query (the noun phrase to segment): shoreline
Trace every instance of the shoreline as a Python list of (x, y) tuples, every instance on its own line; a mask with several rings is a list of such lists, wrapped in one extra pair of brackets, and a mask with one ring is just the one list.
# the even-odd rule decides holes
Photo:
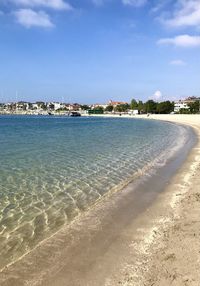
[[(184, 186), (184, 193), (179, 191), (183, 189), (181, 182), (182, 178), (184, 183), (183, 172), (188, 175), (189, 161), (191, 158), (197, 157), (197, 150), (199, 151), (199, 143), (191, 152), (188, 158), (181, 168), (172, 180), (172, 183), (167, 187), (165, 192), (161, 193), (153, 204), (148, 206), (145, 212), (138, 216), (138, 214), (127, 213), (122, 215), (119, 210), (123, 211), (127, 204), (125, 195), (119, 202), (125, 205), (115, 205), (111, 202), (109, 202), (114, 210), (112, 214), (113, 218), (105, 220), (104, 226), (111, 239), (116, 239), (115, 243), (108, 242), (103, 244), (97, 241), (101, 238), (107, 239), (103, 233), (97, 231), (96, 226), (100, 225), (99, 216), (93, 216), (93, 224), (89, 223), (91, 218), (85, 215), (85, 224), (90, 228), (89, 232), (82, 235), (83, 242), (82, 246), (90, 240), (94, 254), (100, 260), (96, 265), (93, 260), (88, 262), (95, 264), (93, 267), (99, 274), (93, 277), (92, 272), (88, 274), (84, 264), (88, 265), (87, 257), (85, 257), (85, 253), (89, 255), (91, 250), (86, 248), (85, 251), (73, 247), (78, 242), (74, 235), (82, 226), (78, 224), (75, 228), (71, 228), (71, 236), (74, 240), (71, 244), (71, 250), (76, 251), (75, 254), (71, 252), (72, 257), (80, 252), (80, 256), (83, 264), (78, 265), (83, 268), (76, 273), (77, 278), (81, 274), (87, 284), (82, 283), (82, 281), (77, 279), (75, 284), (66, 284), (65, 279), (67, 273), (71, 278), (76, 279), (66, 268), (66, 261), (61, 261), (60, 264), (49, 265), (48, 273), (29, 273), (30, 278), (28, 284), (23, 284), (24, 272), (27, 263), (34, 266), (37, 260), (37, 265), (44, 264), (44, 259), (38, 262), (38, 255), (32, 256), (32, 260), (26, 259), (17, 270), (19, 275), (17, 284), (15, 278), (17, 273), (11, 269), (10, 278), (8, 283), (0, 285), (98, 285), (172, 285), (170, 284), (147, 284), (142, 284), (145, 277), (147, 282), (154, 279), (152, 275), (148, 276), (148, 270), (153, 263), (156, 250), (153, 248), (156, 241), (161, 241), (162, 237), (158, 235), (162, 226), (165, 232), (172, 227), (175, 217), (174, 209), (179, 214), (180, 205), (177, 201), (184, 196), (187, 197), (187, 186)], [(53, 257), (47, 252), (45, 258), (50, 260), (46, 264), (60, 260), (69, 253), (69, 249), (63, 249), (63, 254), (59, 253), (60, 247), (66, 240), (66, 233), (61, 231), (60, 237), (55, 237), (60, 240), (58, 245), (54, 245), (52, 241), (48, 241), (46, 249), (39, 245), (37, 251), (46, 252), (47, 249), (53, 248), (54, 253)], [(160, 116), (152, 115), (147, 119), (156, 119), (169, 121), (171, 116), (177, 123), (188, 124), (183, 119), (177, 120), (175, 115)], [(165, 202), (172, 208), (168, 210), (161, 205)], [(114, 224), (112, 230), (114, 234), (108, 229), (110, 223)], [(117, 267), (111, 267), (120, 256)], [(147, 118), (142, 116), (136, 116), (132, 117), (128, 116), (130, 118)], [(174, 181), (176, 186), (176, 192), (173, 191)], [(196, 162), (198, 168), (199, 158), (196, 158)], [(196, 130), (197, 136), (199, 137), (199, 129)], [(96, 214), (101, 211), (99, 206)], [(123, 233), (118, 237), (119, 230)], [(131, 211), (131, 204), (127, 210)], [(117, 225), (118, 221), (121, 221), (121, 225)], [(107, 278), (102, 282), (103, 276)], [(127, 216), (133, 216), (133, 220)], [(102, 258), (101, 252), (105, 254)], [(197, 114), (197, 121), (200, 120)], [(196, 177), (192, 175), (192, 180)], [(187, 184), (190, 179), (188, 176)], [(194, 122), (192, 127), (196, 126)], [(108, 206), (108, 215), (110, 210)], [(148, 249), (151, 245), (151, 251)], [(180, 286), (185, 284), (176, 284)], [(140, 282), (138, 279), (141, 275)], [(187, 122), (190, 126), (191, 122)], [(123, 220), (120, 216), (124, 216)]]
[(164, 213), (163, 216), (168, 216), (169, 220), (166, 225), (158, 224), (158, 229), (153, 233), (154, 237), (154, 242), (150, 251), (147, 270), (143, 275), (145, 284), (138, 284), (141, 285), (173, 285), (180, 286), (185, 285), (196, 286), (200, 284), (200, 275), (198, 270), (200, 266), (200, 241), (199, 243), (200, 233), (199, 231), (200, 227), (199, 215), (200, 205), (200, 191), (199, 187), (200, 183), (199, 173), (200, 169), (200, 115), (173, 116), (162, 115), (158, 116), (152, 116), (152, 119), (167, 120), (191, 126), (195, 131), (198, 139), (197, 143), (191, 151), (186, 161), (172, 180), (166, 191), (167, 202), (169, 199), (171, 209)]
[(141, 247), (138, 251), (140, 257), (139, 262), (139, 266), (134, 269), (132, 263), (126, 263), (120, 274), (115, 281), (121, 285), (140, 286), (145, 285), (166, 286), (171, 285), (180, 286), (184, 285), (189, 286), (198, 286), (200, 282), (200, 276), (199, 272), (200, 262), (200, 231), (199, 233), (200, 225), (199, 217), (200, 201), (200, 192), (199, 188), (200, 182), (199, 174), (200, 168), (200, 115), (151, 115), (151, 119), (160, 120), (179, 123), (190, 126), (194, 129), (198, 139), (197, 143), (192, 150), (184, 163), (175, 175), (163, 193), (159, 197), (153, 206), (149, 208), (148, 212), (145, 214), (150, 223), (149, 228), (145, 235), (144, 243), (141, 243)]

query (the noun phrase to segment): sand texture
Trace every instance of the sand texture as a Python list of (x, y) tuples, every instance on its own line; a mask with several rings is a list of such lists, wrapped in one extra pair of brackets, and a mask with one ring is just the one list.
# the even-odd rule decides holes
[[(150, 238), (147, 244), (147, 249), (141, 251), (141, 256), (138, 261), (139, 265), (134, 272), (133, 265), (128, 265), (128, 268), (125, 267), (122, 275), (124, 277), (117, 282), (121, 285), (125, 285), (166, 286), (170, 285), (179, 286), (185, 285), (196, 286), (200, 285), (200, 194), (200, 146), (199, 141), (180, 170), (170, 183), (165, 192), (159, 199), (155, 205), (149, 210), (151, 222), (154, 216), (155, 223), (149, 231)], [(187, 124), (193, 127), (200, 139), (200, 115), (150, 115), (150, 118), (170, 121)], [(155, 209), (157, 209), (157, 216), (155, 216)]]
[[(189, 157), (185, 165), (182, 169), (183, 173), (177, 176), (170, 187), (176, 190), (173, 195), (172, 204), (173, 202), (172, 208), (174, 211), (171, 215), (172, 224), (167, 228), (163, 232), (160, 239), (158, 239), (152, 250), (152, 255), (148, 267), (148, 271), (146, 275), (146, 280), (144, 285), (191, 285), (200, 285), (200, 201), (200, 145), (199, 142)], [(182, 116), (154, 116), (156, 118), (179, 122), (193, 126), (200, 137), (200, 116), (196, 115), (192, 116), (188, 115)]]

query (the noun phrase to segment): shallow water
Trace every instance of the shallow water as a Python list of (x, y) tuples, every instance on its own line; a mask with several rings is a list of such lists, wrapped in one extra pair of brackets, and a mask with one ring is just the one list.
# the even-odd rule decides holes
[(136, 174), (142, 174), (144, 170), (162, 162), (167, 156), (181, 144), (184, 137), (184, 129), (177, 125), (156, 121), (136, 119), (86, 118), (42, 117), (29, 117), (1, 116), (0, 121), (0, 150), (1, 154), (0, 175), (0, 268), (16, 260), (22, 255), (29, 251), (41, 241), (71, 221), (105, 194), (112, 190), (117, 190), (126, 182), (133, 179)]

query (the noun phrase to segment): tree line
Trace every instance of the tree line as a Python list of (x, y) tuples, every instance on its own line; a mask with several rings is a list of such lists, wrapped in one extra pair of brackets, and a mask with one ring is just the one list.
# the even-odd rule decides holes
[[(169, 101), (159, 102), (159, 103), (152, 100), (148, 100), (147, 102), (138, 101), (138, 102), (134, 99), (132, 99), (130, 103), (131, 104), (120, 104), (116, 106), (108, 105), (104, 110), (104, 108), (100, 106), (93, 109), (94, 110), (99, 111), (111, 112), (127, 112), (130, 110), (138, 110), (139, 115), (140, 114), (145, 113), (161, 113), (166, 114), (171, 112), (174, 111), (174, 103), (173, 103)], [(84, 109), (86, 109), (86, 106), (84, 106)]]
[[(154, 114), (168, 114), (172, 112), (174, 112), (174, 102), (170, 102), (169, 100), (160, 102), (156, 102), (153, 100), (149, 100), (145, 102), (139, 101), (134, 100), (136, 99), (132, 99), (130, 103), (131, 104), (120, 104), (116, 106), (108, 105), (105, 109), (101, 106), (94, 108), (94, 111), (102, 113), (105, 111), (106, 112), (127, 112), (131, 110), (138, 110), (138, 113), (141, 114), (153, 113)], [(184, 108), (180, 109), (179, 113), (184, 114), (193, 114), (200, 113), (200, 101), (196, 99), (196, 101), (189, 103), (188, 104), (188, 108)]]

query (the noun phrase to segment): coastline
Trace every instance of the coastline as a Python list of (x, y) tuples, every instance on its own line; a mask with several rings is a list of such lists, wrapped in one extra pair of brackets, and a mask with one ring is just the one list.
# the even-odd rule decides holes
[[(198, 139), (197, 143), (192, 150), (184, 163), (172, 179), (164, 191), (139, 221), (143, 224), (144, 221), (148, 221), (149, 227), (141, 229), (145, 238), (138, 250), (138, 260), (136, 264), (130, 261), (126, 261), (121, 269), (119, 274), (112, 278), (113, 282), (105, 285), (129, 285), (140, 286), (144, 285), (165, 286), (173, 285), (178, 286), (198, 286), (200, 283), (200, 276), (199, 272), (200, 262), (200, 231), (199, 233), (200, 225), (199, 217), (200, 209), (200, 188), (199, 190), (200, 180), (199, 174), (200, 168), (200, 115), (151, 115), (148, 117), (145, 115), (141, 115), (134, 118), (143, 118), (157, 120), (162, 120), (190, 126), (195, 130)], [(134, 248), (134, 242), (130, 249), (130, 253)]]
[[(165, 192), (161, 193), (152, 205), (149, 205), (145, 212), (140, 215), (130, 213), (132, 200), (129, 205), (125, 214), (120, 213), (120, 210), (124, 211), (127, 206), (127, 201), (125, 196), (119, 200), (120, 204), (113, 205), (109, 202), (114, 210), (111, 218), (106, 218), (103, 226), (106, 231), (102, 232), (97, 231), (97, 225), (101, 226), (97, 215), (100, 210), (101, 206), (97, 207), (95, 217), (93, 213), (93, 224), (89, 223), (92, 217), (86, 215), (82, 222), (90, 227), (89, 232), (85, 231), (81, 237), (76, 238), (77, 231), (83, 226), (79, 224), (71, 228), (71, 238), (73, 238), (71, 245), (71, 253), (72, 257), (80, 253), (81, 260), (79, 272), (71, 274), (70, 269), (66, 269), (66, 262), (62, 259), (70, 253), (68, 248), (63, 249), (63, 253), (60, 253), (61, 247), (66, 240), (66, 233), (62, 232), (56, 238), (59, 243), (55, 246), (52, 241), (48, 241), (45, 249), (39, 246), (37, 251), (46, 252), (45, 260), (46, 266), (49, 265), (49, 270), (45, 273), (34, 272), (28, 273), (29, 281), (23, 284), (26, 278), (23, 273), (27, 264), (36, 268), (35, 264), (44, 265), (44, 257), (40, 262), (37, 255), (33, 256), (31, 260), (27, 258), (21, 264), (17, 271), (11, 268), (3, 274), (6, 275), (9, 271), (10, 280), (1, 285), (118, 285), (171, 285), (172, 282), (178, 280), (168, 271), (169, 275), (164, 282), (156, 277), (160, 273), (160, 279), (164, 279), (162, 273), (163, 269), (158, 266), (164, 263), (161, 256), (162, 250), (171, 247), (170, 230), (183, 220), (182, 213), (188, 205), (188, 203), (184, 205), (185, 201), (189, 201), (187, 196), (191, 196), (189, 190), (193, 185), (193, 189), (199, 185), (194, 181), (198, 179), (198, 174), (195, 173), (199, 166), (199, 140), (198, 143), (192, 151), (183, 165), (167, 187)], [(175, 122), (189, 125), (196, 129), (196, 133), (199, 139), (199, 127), (200, 119), (198, 115), (185, 118), (173, 115), (162, 116), (150, 115), (149, 119), (155, 119)], [(81, 246), (87, 245), (88, 239), (94, 253), (92, 254), (98, 258), (98, 264), (92, 260), (89, 263), (93, 269), (93, 274), (87, 272), (86, 265), (88, 266), (88, 258), (86, 254), (90, 254), (91, 249), (85, 249), (85, 250), (74, 248), (74, 245), (82, 238)], [(65, 279), (67, 273), (72, 280), (78, 277), (76, 281), (69, 284), (66, 284)], [(168, 254), (170, 258), (166, 260), (171, 266), (171, 258), (175, 256)], [(48, 253), (47, 249), (53, 249), (53, 256)], [(111, 234), (108, 226), (114, 223)], [(103, 244), (99, 240), (106, 239), (109, 240)], [(146, 118), (146, 116), (134, 116), (134, 118)], [(195, 189), (194, 198), (198, 197), (198, 193)], [(55, 261), (60, 260), (60, 264), (53, 265)], [(80, 279), (80, 274), (84, 279), (84, 284)], [(110, 206), (108, 206), (107, 213), (109, 215)], [(182, 283), (173, 285), (187, 285)], [(112, 266), (118, 261), (118, 265)], [(110, 235), (108, 239), (105, 234)], [(77, 250), (74, 254), (72, 250)], [(189, 285), (199, 285), (190, 283)], [(193, 207), (190, 211), (194, 211)], [(114, 243), (110, 242), (114, 239)], [(117, 234), (121, 232), (120, 236)], [(19, 279), (16, 280), (17, 275)]]
[[(179, 286), (184, 285), (199, 285), (200, 281), (199, 266), (200, 268), (200, 244), (199, 240), (200, 234), (199, 230), (200, 228), (199, 214), (200, 204), (200, 188), (199, 190), (200, 180), (199, 174), (200, 166), (200, 115), (159, 115), (155, 115), (151, 118), (156, 119), (185, 124), (191, 126), (196, 132), (198, 140), (196, 145), (190, 153), (186, 161), (167, 187), (165, 192), (166, 196), (165, 201), (170, 207), (163, 212), (163, 217), (168, 218), (165, 224), (162, 223), (162, 216), (160, 216), (160, 221), (152, 232), (153, 242), (149, 251), (148, 265), (146, 265), (146, 271), (144, 271), (145, 267), (141, 272), (143, 279), (138, 285), (175, 285)], [(127, 285), (133, 285), (128, 282)]]
[(144, 216), (143, 220), (149, 220), (150, 225), (148, 230), (145, 234), (144, 242), (142, 242), (138, 251), (139, 257), (138, 266), (134, 266), (131, 262), (126, 263), (120, 273), (119, 278), (115, 280), (120, 285), (136, 285), (140, 286), (145, 285), (165, 286), (172, 285), (178, 286), (187, 285), (198, 286), (200, 282), (199, 266), (200, 268), (200, 231), (199, 233), (200, 225), (199, 217), (200, 201), (200, 188), (199, 190), (200, 180), (199, 174), (200, 166), (200, 115), (150, 115), (151, 119), (168, 121), (191, 126), (195, 131), (198, 139), (197, 143), (192, 150), (184, 163), (175, 175), (165, 190)]

